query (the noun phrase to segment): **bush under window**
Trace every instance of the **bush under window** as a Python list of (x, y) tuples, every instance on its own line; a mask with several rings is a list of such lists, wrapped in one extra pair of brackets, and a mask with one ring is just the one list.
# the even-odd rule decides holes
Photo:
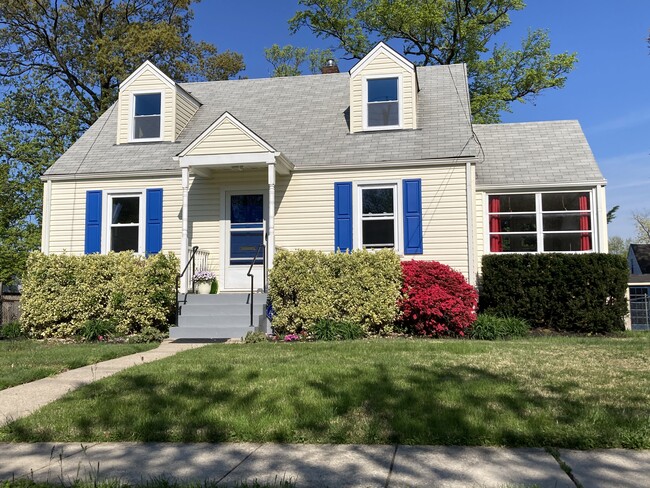
[(546, 327), (561, 331), (569, 331), (583, 333), (604, 333), (624, 329), (624, 317), (627, 312), (627, 302), (625, 296), (628, 275), (626, 259), (622, 256), (595, 253), (583, 254), (555, 254), (485, 255), (482, 262), (482, 283), (480, 301), (480, 308), (482, 312), (525, 319), (534, 327)]
[(89, 321), (110, 321), (115, 327), (115, 333), (122, 335), (136, 333), (147, 327), (153, 327), (159, 330), (167, 329), (176, 304), (175, 293), (175, 282), (179, 267), (178, 259), (172, 254), (158, 254), (144, 259), (130, 252), (74, 256), (63, 254), (46, 255), (36, 251), (29, 256), (23, 286), (21, 301), (22, 311), (21, 321), (24, 330), (32, 337), (69, 337), (83, 333)]
[(327, 253), (305, 250), (295, 252), (281, 251), (276, 254), (270, 276), (269, 297), (273, 305), (274, 313), (272, 325), (277, 334), (312, 332), (313, 325), (323, 319), (339, 322), (359, 324), (365, 333), (376, 333), (392, 331), (398, 312), (397, 303), (400, 292), (401, 274), (399, 257), (391, 250), (382, 250), (374, 252), (360, 250), (349, 253)]

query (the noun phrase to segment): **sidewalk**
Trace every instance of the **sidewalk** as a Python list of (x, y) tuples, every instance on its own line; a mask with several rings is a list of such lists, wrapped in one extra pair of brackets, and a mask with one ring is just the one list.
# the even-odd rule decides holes
[(206, 345), (202, 343), (177, 343), (164, 341), (158, 348), (143, 352), (121, 357), (72, 370), (53, 376), (0, 391), (0, 425), (28, 415), (45, 405), (58, 399), (70, 391), (92, 382), (112, 375), (127, 368), (171, 356), (179, 352)]
[(640, 488), (650, 486), (650, 451), (607, 450), (603, 451), (560, 451), (561, 459), (570, 466), (574, 477), (580, 485), (576, 485), (553, 457), (542, 449), (517, 449), (425, 446), (301, 445), (266, 444), (219, 444), (103, 443), (90, 444), (68, 443), (64, 444), (0, 444), (0, 480), (27, 477), (36, 481), (71, 482), (76, 479), (99, 481), (115, 479), (131, 483), (143, 482), (155, 477), (199, 481), (212, 480), (226, 487), (242, 481), (274, 484), (283, 480), (291, 480), (298, 487), (495, 487), (534, 486), (556, 488), (581, 486), (585, 488), (615, 487), (620, 488)]

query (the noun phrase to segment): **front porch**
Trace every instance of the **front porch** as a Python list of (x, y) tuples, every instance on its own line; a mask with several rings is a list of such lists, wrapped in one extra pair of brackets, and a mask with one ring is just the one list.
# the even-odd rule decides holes
[[(214, 126), (181, 153), (177, 158), (182, 171), (181, 254), (181, 269), (186, 268), (191, 247), (198, 245), (202, 253), (201, 267), (216, 273), (221, 291), (238, 292), (251, 290), (249, 271), (253, 274), (254, 290), (265, 291), (266, 273), (272, 267), (275, 249), (276, 174), (289, 175), (294, 166), (279, 153), (232, 118), (225, 114)], [(216, 142), (210, 141), (226, 122), (241, 134), (256, 144), (253, 151), (241, 152), (228, 152), (226, 148), (213, 147)], [(181, 281), (181, 292), (186, 293), (192, 284), (188, 278)], [(236, 150), (242, 151), (243, 147), (240, 141)], [(229, 145), (233, 136), (227, 140)], [(260, 254), (262, 247), (266, 252)]]

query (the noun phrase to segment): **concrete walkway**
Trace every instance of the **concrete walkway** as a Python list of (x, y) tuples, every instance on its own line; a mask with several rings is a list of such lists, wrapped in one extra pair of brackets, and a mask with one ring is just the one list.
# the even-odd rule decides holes
[(527, 487), (642, 488), (650, 486), (650, 451), (609, 450), (605, 451), (560, 451), (560, 457), (572, 470), (574, 481), (564, 472), (555, 458), (541, 449), (517, 449), (427, 446), (400, 446), (244, 444), (97, 443), (93, 444), (68, 443), (64, 444), (0, 444), (0, 480), (26, 477), (34, 480), (69, 483), (78, 479), (102, 481), (115, 478), (128, 483), (144, 482), (156, 476), (191, 481), (212, 480), (223, 486), (231, 486), (242, 481), (266, 483), (276, 487), (282, 480), (290, 480), (298, 487), (502, 487)]
[(133, 366), (150, 362), (170, 356), (184, 350), (191, 349), (205, 345), (200, 343), (176, 343), (165, 340), (158, 348), (143, 352), (121, 357), (72, 370), (39, 380), (0, 391), (0, 425), (28, 415), (45, 405), (61, 397), (70, 391)]

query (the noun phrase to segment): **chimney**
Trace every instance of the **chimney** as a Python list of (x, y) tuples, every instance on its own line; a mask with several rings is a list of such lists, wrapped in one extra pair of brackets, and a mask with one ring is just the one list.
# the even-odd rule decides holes
[(321, 67), (321, 73), (324, 74), (328, 74), (339, 73), (339, 69), (334, 59), (328, 59), (325, 65)]

